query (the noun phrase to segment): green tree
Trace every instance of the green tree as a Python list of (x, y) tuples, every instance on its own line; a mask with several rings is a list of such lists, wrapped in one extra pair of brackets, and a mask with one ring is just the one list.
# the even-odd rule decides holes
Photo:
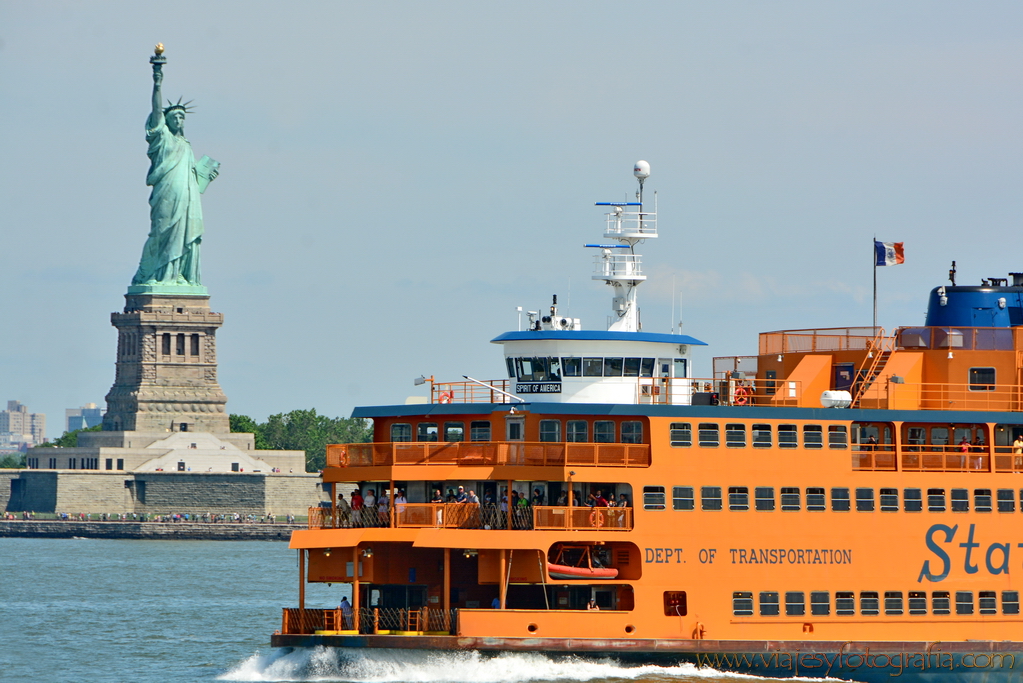
[(255, 439), (255, 448), (261, 450), (272, 449), (267, 443), (263, 433), (263, 427), (250, 417), (246, 415), (230, 414), (229, 417), (230, 427), (230, 431), (234, 433), (250, 433), (254, 434)]
[(358, 418), (332, 418), (318, 414), (314, 408), (309, 410), (294, 410), (288, 413), (271, 415), (265, 424), (259, 426), (269, 448), (284, 450), (304, 450), (306, 454), (306, 471), (316, 471), (325, 468), (325, 453), (327, 444), (368, 442), (371, 438), (372, 431), (371, 422)]
[(24, 469), (26, 465), (26, 454), (8, 454), (0, 457), (0, 469)]
[(102, 430), (102, 425), (99, 424), (92, 427), (66, 432), (59, 438), (51, 442), (44, 443), (39, 447), (65, 447), (69, 448), (77, 446), (77, 437), (80, 432), (97, 432)]

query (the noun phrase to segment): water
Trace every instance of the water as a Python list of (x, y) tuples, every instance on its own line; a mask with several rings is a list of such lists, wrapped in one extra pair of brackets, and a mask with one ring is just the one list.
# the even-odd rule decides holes
[[(616, 681), (720, 683), (746, 677), (699, 671), (692, 666), (623, 668), (611, 661), (552, 660), (526, 653), (485, 658), (473, 653), (435, 653), (381, 650), (367, 651), (320, 649), (288, 652), (269, 648), (269, 636), (280, 624), (281, 607), (297, 605), (297, 559), (284, 543), (246, 542), (28, 539), (0, 539), (0, 680), (8, 683), (77, 682), (190, 683), (213, 681), (340, 681), (358, 683), (459, 683)], [(344, 588), (312, 584), (307, 592), (307, 607), (337, 606)]]

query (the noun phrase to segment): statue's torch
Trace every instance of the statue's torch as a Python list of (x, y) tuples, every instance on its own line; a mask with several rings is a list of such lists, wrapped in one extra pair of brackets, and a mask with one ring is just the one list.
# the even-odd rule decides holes
[(153, 74), (162, 72), (162, 67), (166, 62), (166, 57), (163, 55), (164, 47), (162, 43), (157, 43), (154, 50), (155, 54), (151, 56), (149, 61), (153, 66)]

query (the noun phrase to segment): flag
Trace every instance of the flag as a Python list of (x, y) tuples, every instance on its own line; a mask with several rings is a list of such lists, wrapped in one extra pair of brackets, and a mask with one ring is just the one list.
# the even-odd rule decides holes
[(900, 264), (904, 263), (904, 255), (903, 242), (891, 243), (885, 243), (874, 240), (875, 252), (875, 266), (888, 266)]

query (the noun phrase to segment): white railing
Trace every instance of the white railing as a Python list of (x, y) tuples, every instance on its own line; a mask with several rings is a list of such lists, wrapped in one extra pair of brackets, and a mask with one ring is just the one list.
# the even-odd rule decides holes
[(628, 237), (651, 238), (657, 237), (656, 213), (648, 212), (625, 212), (618, 214), (612, 212), (606, 215), (606, 224), (604, 237), (611, 238)]
[(645, 280), (646, 276), (642, 275), (641, 256), (632, 254), (601, 253), (595, 256), (595, 274), (592, 279), (629, 280)]

